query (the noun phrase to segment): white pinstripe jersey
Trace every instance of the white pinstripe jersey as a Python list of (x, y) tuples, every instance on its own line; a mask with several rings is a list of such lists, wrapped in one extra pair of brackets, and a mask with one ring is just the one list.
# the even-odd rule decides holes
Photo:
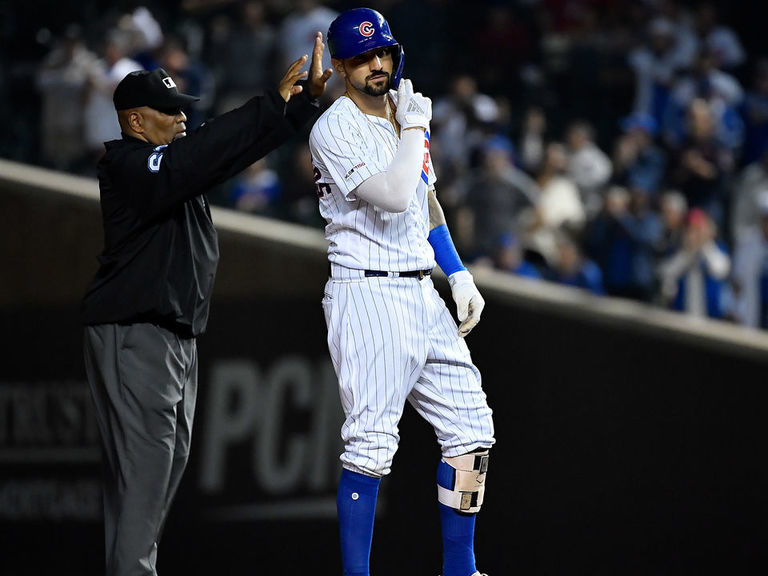
[[(316, 122), (310, 133), (310, 146), (321, 215), (326, 219), (325, 237), (329, 242), (329, 261), (348, 268), (399, 271), (433, 268), (435, 264), (433, 250), (427, 239), (429, 228), (427, 189), (436, 179), (429, 154), (429, 134), (425, 139), (425, 160), (418, 186), (407, 210), (402, 213), (392, 213), (378, 208), (356, 196), (354, 189), (371, 176), (387, 170), (395, 155), (399, 139), (391, 122), (384, 118), (365, 114), (347, 96), (342, 96), (331, 105)], [(396, 92), (390, 92), (396, 102)]]

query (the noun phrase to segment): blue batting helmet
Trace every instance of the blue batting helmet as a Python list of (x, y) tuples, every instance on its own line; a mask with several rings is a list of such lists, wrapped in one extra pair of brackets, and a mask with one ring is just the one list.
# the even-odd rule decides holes
[(394, 72), (392, 76), (392, 87), (396, 89), (402, 75), (404, 60), (404, 52), (402, 46), (394, 39), (387, 22), (379, 12), (368, 8), (356, 8), (341, 13), (330, 25), (327, 36), (327, 40), (332, 58), (345, 59), (353, 57), (373, 49), (391, 46), (396, 50), (393, 54)]

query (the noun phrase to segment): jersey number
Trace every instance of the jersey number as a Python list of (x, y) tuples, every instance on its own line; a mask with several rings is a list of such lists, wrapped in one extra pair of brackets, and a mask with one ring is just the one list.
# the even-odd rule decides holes
[(150, 172), (155, 173), (159, 171), (161, 162), (162, 162), (164, 152), (163, 151), (168, 145), (162, 145), (154, 148), (153, 153), (149, 156), (147, 165)]
[(155, 173), (159, 171), (160, 167), (163, 157), (163, 153), (159, 152), (153, 152), (148, 159), (148, 168), (150, 172)]
[(319, 171), (315, 166), (313, 169), (316, 191), (318, 198), (330, 193), (331, 189), (330, 184), (326, 183), (319, 183), (318, 180), (322, 177)]

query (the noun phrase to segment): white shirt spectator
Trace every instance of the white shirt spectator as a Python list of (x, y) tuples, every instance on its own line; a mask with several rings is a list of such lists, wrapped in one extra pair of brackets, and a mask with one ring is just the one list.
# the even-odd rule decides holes
[(755, 328), (759, 328), (760, 324), (761, 298), (760, 284), (766, 263), (768, 263), (768, 241), (765, 237), (760, 226), (754, 226), (742, 233), (735, 246), (734, 253), (733, 279), (739, 288), (736, 292), (736, 319), (741, 324)]
[(95, 72), (92, 76), (92, 87), (85, 105), (85, 138), (88, 148), (92, 150), (102, 150), (104, 142), (121, 138), (121, 132), (115, 111), (112, 98), (116, 85), (130, 72), (143, 69), (142, 65), (126, 56), (118, 60), (111, 66), (104, 60), (100, 61)]
[[(323, 32), (324, 40), (330, 25), (334, 19), (338, 16), (338, 12), (312, 1), (304, 0), (299, 8), (287, 16), (282, 24), (278, 35), (280, 54), (282, 62), (281, 69), (287, 68), (291, 62), (305, 54), (311, 57), (314, 46), (315, 34), (319, 31)], [(323, 69), (331, 67), (330, 50), (326, 49), (323, 58)], [(338, 77), (335, 73), (333, 78)]]

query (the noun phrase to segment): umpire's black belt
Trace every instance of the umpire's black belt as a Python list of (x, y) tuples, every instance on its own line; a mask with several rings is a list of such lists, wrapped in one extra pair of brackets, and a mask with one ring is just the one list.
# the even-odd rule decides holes
[(400, 278), (416, 278), (420, 280), (431, 275), (433, 269), (424, 269), (404, 271), (395, 271), (373, 270), (368, 269), (364, 270), (347, 268), (333, 264), (329, 264), (329, 276), (335, 279), (347, 279), (379, 277)]

